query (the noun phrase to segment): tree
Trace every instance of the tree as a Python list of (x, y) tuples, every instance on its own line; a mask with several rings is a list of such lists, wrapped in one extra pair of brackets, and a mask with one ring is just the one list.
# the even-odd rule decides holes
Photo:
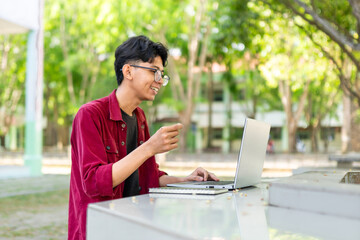
[(360, 132), (358, 111), (360, 104), (360, 81), (359, 77), (360, 67), (360, 57), (359, 53), (360, 49), (359, 37), (360, 31), (360, 2), (355, 0), (346, 0), (326, 2), (314, 0), (309, 2), (305, 2), (300, 0), (280, 0), (280, 2), (296, 16), (301, 17), (311, 27), (325, 34), (328, 38), (340, 48), (342, 53), (346, 55), (351, 61), (356, 70), (346, 77), (346, 71), (343, 67), (342, 63), (344, 58), (338, 58), (334, 55), (334, 51), (324, 48), (322, 48), (328, 58), (336, 65), (342, 88), (345, 94), (349, 94), (353, 99), (357, 101), (357, 106), (353, 106), (353, 101), (349, 101), (350, 107), (352, 109), (350, 118), (352, 131), (351, 132), (352, 146), (353, 150), (360, 150), (359, 135)]
[[(113, 66), (113, 60), (108, 56), (112, 55), (119, 42), (126, 39), (126, 34), (122, 32), (122, 24), (117, 25), (113, 19), (122, 15), (111, 5), (115, 3), (109, 0), (105, 1), (90, 1), (78, 0), (70, 2), (62, 0), (57, 0), (45, 5), (45, 62), (44, 68), (45, 102), (44, 109), (47, 120), (47, 126), (45, 134), (45, 144), (51, 145), (56, 144), (60, 147), (68, 144), (69, 132), (73, 117), (81, 105), (95, 98), (104, 96), (117, 86)], [(97, 81), (101, 78), (101, 82)]]
[(323, 79), (318, 79), (318, 81), (311, 81), (309, 88), (309, 93), (307, 102), (307, 106), (305, 108), (305, 117), (308, 127), (311, 132), (311, 152), (315, 152), (315, 153), (319, 151), (319, 133), (323, 132), (322, 137), (324, 144), (324, 152), (327, 152), (327, 149), (329, 141), (329, 137), (326, 132), (321, 130), (322, 128), (322, 124), (326, 117), (336, 118), (336, 112), (341, 94), (339, 87), (339, 81), (333, 70), (331, 68), (331, 64), (329, 64), (328, 71), (324, 71)]
[(322, 58), (317, 54), (313, 54), (312, 51), (314, 48), (310, 39), (303, 33), (294, 27), (294, 22), (290, 21), (285, 21), (279, 18), (277, 21), (273, 21), (269, 26), (271, 30), (268, 31), (263, 40), (269, 46), (263, 49), (262, 56), (267, 56), (267, 60), (262, 64), (260, 68), (264, 77), (268, 80), (271, 85), (278, 86), (280, 96), (286, 116), (286, 123), (288, 134), (288, 150), (291, 152), (296, 152), (296, 133), (299, 122), (303, 114), (309, 90), (310, 83), (321, 78), (324, 71), (323, 66), (318, 60)]
[(262, 12), (264, 5), (260, 6), (254, 1), (240, 1), (233, 0), (222, 2), (217, 9), (210, 12), (210, 16), (212, 16), (213, 26), (213, 30), (216, 34), (211, 34), (207, 60), (212, 64), (220, 64), (225, 65), (226, 70), (222, 75), (222, 82), (224, 90), (224, 99), (226, 114), (225, 126), (223, 130), (223, 141), (228, 141), (229, 151), (231, 151), (231, 142), (234, 137), (231, 124), (232, 112), (231, 103), (234, 101), (240, 101), (250, 106), (245, 113), (248, 117), (255, 118), (259, 103), (266, 99), (267, 94), (262, 94), (264, 89), (269, 89), (264, 85), (257, 85), (256, 82), (260, 83), (263, 80), (257, 70), (257, 55), (258, 47), (253, 40), (257, 36), (261, 37), (264, 31), (261, 21), (263, 18)]
[(25, 74), (26, 46), (26, 34), (21, 34), (19, 35), (0, 35), (0, 146), (5, 147), (5, 135), (8, 133), (10, 126), (15, 124), (15, 116), (21, 108), (19, 107), (24, 105)]
[[(195, 106), (195, 99), (199, 92), (200, 88), (200, 81), (203, 70), (205, 66), (205, 62), (207, 54), (208, 41), (211, 33), (211, 23), (210, 18), (205, 15), (208, 7), (208, 0), (199, 0), (187, 5), (188, 12), (185, 16), (185, 21), (188, 26), (185, 33), (188, 43), (184, 52), (188, 53), (183, 57), (186, 57), (187, 66), (186, 75), (186, 82), (181, 82), (181, 77), (176, 65), (177, 63), (172, 55), (169, 56), (169, 71), (173, 78), (173, 82), (172, 89), (174, 100), (184, 104), (178, 108), (179, 119), (184, 126), (180, 136), (180, 147), (182, 151), (186, 149), (187, 134), (191, 125), (191, 119)], [(162, 42), (168, 43), (165, 32), (160, 32), (159, 36)]]

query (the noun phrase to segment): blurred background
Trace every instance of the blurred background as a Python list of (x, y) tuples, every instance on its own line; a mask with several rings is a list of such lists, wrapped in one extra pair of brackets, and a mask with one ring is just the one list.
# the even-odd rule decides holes
[[(268, 176), (282, 176), (292, 174), (288, 171), (303, 166), (334, 166), (327, 158), (332, 154), (343, 154), (360, 151), (360, 85), (359, 4), (355, 1), (339, 0), (335, 1), (267, 0), (176, 0), (30, 0), (0, 0), (0, 163), (5, 170), (0, 172), (4, 179), (12, 171), (14, 176), (40, 176), (44, 173), (62, 173), (69, 174), (71, 161), (69, 157), (71, 126), (74, 117), (81, 105), (89, 101), (109, 95), (117, 86), (113, 64), (115, 48), (131, 36), (144, 35), (155, 41), (163, 42), (169, 49), (170, 55), (165, 71), (171, 78), (169, 85), (161, 89), (154, 102), (142, 102), (152, 134), (163, 125), (179, 122), (185, 125), (180, 140), (180, 149), (156, 157), (160, 165), (171, 173), (182, 175), (200, 162), (204, 163), (221, 176), (227, 176), (227, 169), (233, 170), (240, 144), (245, 117), (266, 121), (272, 125), (267, 153), (265, 168), (280, 171)], [(45, 190), (33, 190), (25, 191), (4, 186), (24, 184), (3, 180), (3, 201), (14, 202), (13, 196), (43, 192), (52, 196), (49, 189), (60, 189), (64, 199), (62, 207), (66, 208), (68, 175), (58, 181), (56, 176), (51, 178), (57, 188), (43, 178), (29, 180), (26, 189), (42, 189), (46, 186)], [(63, 220), (59, 228), (59, 236), (66, 231)], [(30, 166), (30, 173), (26, 170), (9, 166)], [(0, 229), (5, 232), (13, 226), (9, 224)]]
[[(146, 102), (142, 104), (153, 132), (162, 125), (181, 121), (185, 126), (181, 139), (181, 149), (190, 152), (212, 151), (226, 153), (238, 151), (245, 116), (269, 122), (272, 126), (270, 151), (276, 153), (293, 152), (343, 152), (359, 150), (359, 97), (360, 93), (358, 77), (359, 61), (356, 45), (358, 41), (357, 25), (348, 0), (326, 3), (315, 1), (314, 6), (306, 6), (325, 22), (323, 27), (317, 22), (294, 1), (221, 1), (208, 0), (196, 1), (138, 0), (126, 1), (104, 0), (81, 1), (52, 0), (43, 2), (43, 96), (42, 143), (44, 151), (68, 151), (72, 120), (81, 105), (91, 100), (106, 96), (117, 87), (113, 66), (115, 48), (129, 37), (142, 34), (149, 36), (152, 40), (162, 42), (171, 50), (166, 70), (171, 77), (171, 83), (161, 91), (154, 102)], [(26, 118), (25, 111), (27, 49), (30, 32), (24, 28), (23, 33), (16, 34), (2, 33), (0, 37), (0, 137), (1, 151), (24, 151)]]

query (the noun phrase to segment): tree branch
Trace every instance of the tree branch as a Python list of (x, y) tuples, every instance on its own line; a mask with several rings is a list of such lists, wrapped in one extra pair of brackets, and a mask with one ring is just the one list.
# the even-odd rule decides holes
[(207, 18), (208, 22), (207, 20), (206, 32), (204, 35), (202, 43), (201, 51), (199, 59), (199, 70), (200, 68), (199, 77), (196, 79), (194, 92), (197, 96), (200, 88), (201, 78), (205, 64), (207, 54), (208, 46), (208, 41), (211, 31), (211, 23), (209, 18)]
[(299, 120), (304, 108), (306, 99), (308, 94), (310, 82), (310, 80), (307, 80), (302, 94), (300, 99), (298, 107), (294, 115), (295, 121), (298, 122), (298, 120)]
[[(332, 27), (330, 22), (323, 18), (322, 18), (315, 12), (303, 2), (299, 0), (281, 0), (284, 4), (297, 14), (303, 18), (303, 19), (311, 24), (316, 26), (319, 29), (325, 33), (332, 39), (340, 45), (346, 45), (350, 47), (352, 49), (356, 51), (360, 51), (360, 44), (355, 42), (351, 39), (338, 31)], [(288, 1), (293, 1), (291, 2), (295, 3), (304, 9), (305, 13), (305, 14), (302, 14), (294, 8), (294, 6)], [(309, 14), (313, 19), (312, 21), (306, 17), (306, 14)], [(353, 8), (353, 12), (358, 10)]]
[[(173, 57), (174, 56), (169, 55), (168, 60), (168, 69), (169, 73), (171, 76), (171, 81), (170, 86), (172, 90), (173, 96), (176, 101), (180, 101), (184, 103), (185, 103), (186, 100), (185, 93), (183, 86), (181, 82), (180, 75), (176, 67), (175, 61)], [(160, 41), (166, 45), (168, 45), (165, 35), (165, 34), (162, 30), (158, 35)]]
[(351, 6), (352, 6), (352, 10), (353, 14), (355, 17), (357, 21), (357, 33), (360, 34), (360, 2), (357, 0), (348, 0)]
[[(305, 32), (309, 38), (313, 43), (316, 46), (324, 53), (326, 57), (332, 61), (335, 65), (338, 71), (338, 75), (341, 83), (341, 86), (344, 88), (351, 94), (360, 100), (360, 96), (358, 92), (359, 91), (355, 91), (350, 81), (350, 77), (346, 77), (344, 73), (342, 68), (332, 55), (327, 51), (325, 49), (323, 46), (315, 41), (312, 34), (303, 27), (297, 24), (295, 25), (297, 26)], [(351, 56), (354, 58), (350, 58), (358, 70), (360, 70), (360, 65), (358, 61), (356, 60), (354, 55), (349, 52), (347, 54), (346, 50), (347, 50), (345, 47), (338, 44), (340, 47), (349, 57)], [(359, 66), (355, 65), (357, 63)], [(342, 46), (343, 47), (345, 48), (343, 50)]]
[(188, 49), (189, 53), (188, 66), (188, 71), (187, 75), (188, 79), (187, 100), (187, 106), (191, 105), (191, 99), (193, 98), (194, 78), (194, 67), (196, 64), (198, 52), (199, 40), (199, 34), (200, 30), (201, 22), (203, 15), (205, 4), (205, 0), (201, 0), (199, 6), (199, 8), (196, 12), (195, 19), (195, 23), (194, 30), (189, 32), (189, 38)]

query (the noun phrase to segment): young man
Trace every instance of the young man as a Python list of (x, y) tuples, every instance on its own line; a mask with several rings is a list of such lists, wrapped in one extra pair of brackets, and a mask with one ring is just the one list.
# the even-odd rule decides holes
[(216, 176), (202, 168), (198, 168), (186, 178), (168, 176), (165, 172), (159, 170), (154, 155), (175, 149), (178, 145), (178, 134), (182, 127), (180, 123), (170, 126), (161, 127), (151, 138), (143, 109), (138, 107), (141, 101), (153, 101), (161, 87), (167, 85), (169, 77), (163, 74), (169, 51), (160, 43), (155, 43), (144, 36), (137, 36), (129, 39), (118, 47), (115, 52), (115, 69), (118, 86), (109, 96), (87, 103), (80, 108), (74, 120), (71, 138), (72, 154), (72, 165), (70, 185), (68, 239), (86, 239), (86, 212), (88, 204), (108, 200), (148, 193), (149, 188), (163, 186), (169, 183), (185, 181), (194, 181), (219, 180)]

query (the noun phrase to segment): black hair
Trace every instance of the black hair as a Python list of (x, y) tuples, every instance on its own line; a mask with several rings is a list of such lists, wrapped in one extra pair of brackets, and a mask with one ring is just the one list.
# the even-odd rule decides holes
[(152, 41), (146, 36), (141, 35), (139, 36), (131, 37), (126, 41), (119, 46), (117, 48), (115, 52), (115, 58), (114, 65), (118, 86), (122, 83), (123, 77), (122, 67), (126, 64), (132, 61), (136, 61), (140, 60), (144, 62), (152, 63), (157, 56), (160, 56), (162, 60), (163, 66), (165, 66), (167, 62), (168, 54), (168, 50), (162, 43), (158, 42), (156, 43)]

